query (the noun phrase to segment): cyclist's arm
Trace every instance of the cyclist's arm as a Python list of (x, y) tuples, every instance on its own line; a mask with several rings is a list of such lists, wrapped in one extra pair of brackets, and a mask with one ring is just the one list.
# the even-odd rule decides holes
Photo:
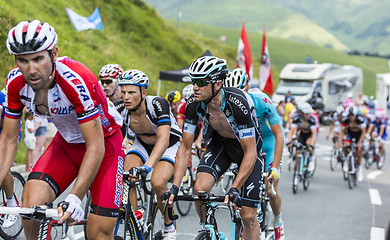
[(173, 184), (180, 188), (181, 181), (184, 175), (189, 163), (189, 161), (191, 158), (191, 153), (192, 145), (194, 138), (194, 134), (189, 133), (187, 132), (183, 132), (183, 139), (179, 147), (176, 155), (174, 173)]
[(368, 134), (372, 134), (374, 127), (374, 125), (372, 124), (370, 124), (368, 129), (367, 132)]
[(317, 136), (317, 132), (316, 128), (312, 128), (311, 131), (312, 135), (312, 139), (311, 144), (312, 145), (314, 146), (316, 141)]
[(332, 120), (329, 130), (329, 131), (326, 137), (328, 139), (333, 130), (335, 124), (335, 120)]
[(384, 133), (385, 127), (385, 125), (382, 125), (380, 126), (379, 137), (382, 137)]
[(170, 125), (162, 125), (158, 127), (157, 128), (157, 140), (149, 157), (145, 163), (145, 165), (149, 166), (152, 169), (160, 159), (163, 155), (169, 145), (170, 133), (171, 128)]
[(183, 130), (184, 123), (184, 119), (178, 118), (177, 119), (177, 123), (181, 130), (182, 128)]
[(244, 156), (237, 175), (231, 187), (232, 188), (236, 188), (240, 190), (244, 183), (247, 179), (251, 173), (255, 164), (256, 159), (257, 161), (256, 138), (254, 137), (250, 137), (246, 138), (240, 139), (240, 143), (242, 148), (244, 152)]
[(284, 138), (282, 129), (281, 124), (276, 124), (271, 126), (271, 129), (275, 138), (274, 158), (273, 168), (274, 167), (280, 170), (280, 163), (283, 153), (284, 142)]
[(343, 124), (342, 125), (339, 137), (338, 145), (339, 147), (342, 146), (342, 142), (344, 138), (346, 126)]
[(15, 157), (17, 150), (18, 142), (18, 138), (20, 126), (20, 118), (13, 119), (6, 117), (4, 119), (2, 132), (0, 136), (0, 185), (2, 184), (4, 179), (10, 168)]
[(97, 173), (104, 156), (105, 151), (104, 136), (100, 119), (99, 117), (84, 123), (80, 123), (80, 129), (85, 142), (86, 147), (86, 151), (80, 168), (78, 174), (75, 184), (70, 193), (76, 195), (79, 199), (83, 198), (88, 189), (95, 177)]
[(361, 145), (363, 140), (364, 140), (366, 133), (366, 128), (365, 124), (361, 127), (362, 131), (361, 135), (358, 142), (358, 144), (360, 144)]

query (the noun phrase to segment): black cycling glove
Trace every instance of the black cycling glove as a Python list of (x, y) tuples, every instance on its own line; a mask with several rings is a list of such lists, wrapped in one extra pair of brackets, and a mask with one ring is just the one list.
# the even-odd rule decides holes
[(230, 188), (230, 189), (227, 193), (226, 195), (230, 196), (229, 197), (229, 201), (233, 203), (238, 207), (240, 208), (242, 205), (241, 198), (239, 194), (239, 190), (236, 188)]
[(175, 198), (178, 195), (179, 187), (175, 186), (177, 185), (172, 185), (172, 187), (162, 195), (162, 199), (165, 200), (169, 199), (170, 197), (170, 195), (174, 195)]

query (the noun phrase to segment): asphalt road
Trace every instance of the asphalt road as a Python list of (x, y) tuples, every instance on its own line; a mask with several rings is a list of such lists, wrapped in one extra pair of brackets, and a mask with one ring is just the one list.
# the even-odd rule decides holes
[[(284, 221), (286, 239), (313, 240), (329, 239), (338, 240), (385, 240), (385, 231), (390, 221), (390, 162), (389, 158), (380, 172), (374, 165), (368, 170), (364, 169), (364, 182), (358, 182), (357, 187), (351, 190), (348, 187), (347, 182), (343, 180), (341, 168), (330, 171), (329, 158), (332, 146), (325, 138), (329, 127), (321, 127), (319, 138), (316, 148), (317, 160), (317, 168), (313, 179), (307, 192), (301, 184), (296, 195), (292, 193), (292, 172), (288, 171), (287, 162), (287, 152), (285, 148), (283, 169), (278, 191), (282, 197), (282, 216)], [(178, 240), (194, 239), (200, 227), (196, 212), (193, 207), (188, 216), (179, 218), (177, 225), (178, 231)], [(230, 230), (230, 216), (228, 211), (222, 209), (216, 214), (220, 230), (228, 234)], [(82, 229), (78, 227), (75, 231), (78, 238), (83, 239)], [(220, 190), (216, 186), (214, 194), (221, 194)], [(386, 142), (386, 149), (389, 149), (390, 142)], [(18, 239), (24, 239), (24, 235), (22, 234)], [(59, 200), (63, 199), (62, 195)]]

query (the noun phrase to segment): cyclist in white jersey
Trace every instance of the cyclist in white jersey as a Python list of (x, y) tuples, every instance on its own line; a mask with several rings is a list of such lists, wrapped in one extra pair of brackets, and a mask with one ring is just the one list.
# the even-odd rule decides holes
[[(119, 82), (126, 110), (124, 111), (123, 116), (127, 129), (131, 134), (136, 136), (134, 142), (126, 156), (125, 166), (125, 170), (135, 170), (131, 168), (137, 168), (137, 173), (145, 177), (154, 168), (151, 178), (151, 184), (156, 194), (160, 210), (162, 211), (161, 195), (168, 189), (167, 184), (173, 173), (176, 153), (181, 141), (182, 133), (169, 107), (168, 101), (161, 97), (153, 96), (147, 96), (147, 90), (149, 86), (149, 80), (145, 73), (138, 70), (126, 70), (119, 78)], [(164, 219), (164, 230), (163, 235), (164, 239), (176, 239), (176, 231), (173, 222), (166, 216)], [(130, 193), (132, 205), (136, 208), (136, 193), (134, 189)]]

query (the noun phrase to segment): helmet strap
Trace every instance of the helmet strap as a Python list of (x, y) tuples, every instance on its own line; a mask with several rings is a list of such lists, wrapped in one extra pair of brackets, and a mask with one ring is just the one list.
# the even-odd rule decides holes
[(212, 83), (210, 84), (212, 84), (211, 88), (212, 92), (212, 94), (211, 98), (206, 101), (203, 102), (206, 104), (206, 105), (210, 103), (212, 100), (219, 92), (222, 88), (222, 87), (218, 90), (215, 92), (214, 93), (215, 88), (215, 84), (216, 82)]
[(140, 91), (141, 99), (138, 105), (132, 109), (129, 109), (130, 112), (134, 112), (138, 110), (142, 103), (142, 102), (144, 99), (142, 96), (142, 88), (143, 87), (139, 86)]
[(119, 84), (117, 80), (116, 79), (116, 84), (115, 88), (113, 92), (109, 97), (110, 98), (114, 96), (118, 88)]

